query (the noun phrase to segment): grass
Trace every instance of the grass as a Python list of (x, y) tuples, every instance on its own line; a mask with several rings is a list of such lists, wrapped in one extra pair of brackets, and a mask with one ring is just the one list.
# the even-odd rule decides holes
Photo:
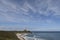
[(0, 40), (19, 40), (16, 35), (15, 33), (17, 32), (14, 31), (0, 31)]

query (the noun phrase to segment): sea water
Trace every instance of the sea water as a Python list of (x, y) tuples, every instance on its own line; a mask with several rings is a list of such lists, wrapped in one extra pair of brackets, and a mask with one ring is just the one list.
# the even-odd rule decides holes
[(34, 31), (30, 34), (26, 35), (27, 36), (27, 40), (60, 40), (60, 31), (56, 32), (57, 31), (51, 32), (52, 31), (48, 32), (42, 32), (38, 31)]

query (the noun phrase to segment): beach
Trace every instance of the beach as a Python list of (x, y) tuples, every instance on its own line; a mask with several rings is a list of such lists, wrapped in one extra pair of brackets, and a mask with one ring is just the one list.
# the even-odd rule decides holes
[(26, 40), (26, 37), (25, 36), (29, 34), (25, 33), (18, 33), (15, 35), (19, 38), (18, 39), (22, 40)]

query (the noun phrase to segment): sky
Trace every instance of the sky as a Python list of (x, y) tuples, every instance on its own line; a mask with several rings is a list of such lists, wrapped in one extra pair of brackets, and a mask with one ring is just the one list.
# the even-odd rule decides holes
[(60, 0), (0, 0), (0, 30), (24, 30), (24, 28), (25, 28), (32, 31), (60, 31)]

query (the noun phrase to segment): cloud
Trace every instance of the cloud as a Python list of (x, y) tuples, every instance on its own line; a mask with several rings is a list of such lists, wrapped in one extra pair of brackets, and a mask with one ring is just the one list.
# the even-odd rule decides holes
[[(55, 23), (59, 19), (60, 20), (60, 5), (59, 4), (60, 1), (58, 0), (57, 2), (56, 0), (35, 0), (35, 1), (32, 1), (32, 0), (29, 1), (29, 0), (25, 0), (24, 2), (20, 0), (0, 0), (0, 22), (16, 22), (16, 23), (28, 23), (29, 24), (29, 23), (33, 23), (33, 22), (39, 22), (39, 23), (42, 23), (43, 22), (43, 23), (48, 23), (48, 24)], [(55, 19), (57, 19), (56, 21)], [(32, 2), (31, 2), (32, 1)], [(58, 15), (59, 15), (59, 16)]]
[[(22, 22), (26, 20), (20, 17), (20, 18), (17, 18), (18, 17), (16, 14), (20, 15), (20, 12), (22, 13), (25, 13), (20, 11), (20, 9), (19, 10), (18, 9), (16, 9), (16, 5), (13, 4), (7, 1), (7, 0), (1, 0), (2, 3), (1, 3), (1, 5), (0, 5), (0, 13), (2, 15), (1, 17), (3, 18), (4, 17), (5, 18), (4, 21), (10, 21), (10, 22), (19, 22), (22, 21)], [(2, 21), (1, 19), (0, 21)], [(2, 16), (4, 16), (2, 17)], [(19, 13), (19, 14), (18, 14)], [(20, 18), (21, 18), (21, 19)]]
[(55, 1), (57, 0), (49, 0), (48, 4), (49, 6), (49, 8), (47, 8), (55, 12), (54, 15), (60, 15), (60, 8), (58, 7), (60, 7), (59, 3), (60, 5), (60, 0)]
[(36, 9), (29, 4), (30, 3), (25, 2), (24, 6), (25, 4), (24, 8), (26, 6), (32, 10), (34, 12), (36, 12)]
[(6, 31), (7, 29), (7, 31), (11, 30), (9, 31), (14, 30), (18, 30), (16, 29), (20, 30), (18, 29), (23, 30), (21, 28), (15, 27), (14, 29), (14, 26), (0, 26), (0, 30), (2, 30)]

